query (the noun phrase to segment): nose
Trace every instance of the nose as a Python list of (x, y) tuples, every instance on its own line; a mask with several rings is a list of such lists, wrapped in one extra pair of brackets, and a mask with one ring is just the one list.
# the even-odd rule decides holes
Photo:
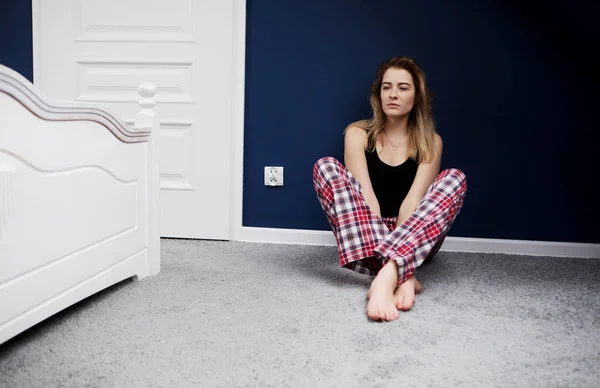
[(392, 90), (391, 91), (390, 96), (394, 98), (398, 96), (398, 90), (394, 87), (390, 89)]

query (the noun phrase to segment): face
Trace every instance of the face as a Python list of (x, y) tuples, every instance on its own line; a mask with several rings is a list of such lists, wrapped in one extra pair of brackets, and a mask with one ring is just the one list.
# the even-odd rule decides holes
[(401, 117), (407, 115), (412, 109), (415, 96), (415, 86), (411, 75), (406, 69), (389, 68), (384, 75), (380, 93), (381, 95), (381, 102), (384, 113), (389, 117)]

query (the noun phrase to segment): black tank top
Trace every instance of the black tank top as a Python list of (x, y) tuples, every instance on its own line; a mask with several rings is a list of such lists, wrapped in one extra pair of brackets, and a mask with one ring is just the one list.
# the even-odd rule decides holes
[(404, 163), (397, 166), (391, 166), (383, 162), (379, 157), (375, 149), (372, 153), (365, 149), (365, 153), (370, 180), (379, 204), (382, 217), (397, 217), (401, 205), (408, 193), (415, 178), (418, 166), (417, 162), (409, 157)]

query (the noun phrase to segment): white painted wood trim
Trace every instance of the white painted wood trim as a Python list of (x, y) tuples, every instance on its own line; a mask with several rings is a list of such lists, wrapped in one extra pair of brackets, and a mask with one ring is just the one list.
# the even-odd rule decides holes
[[(442, 246), (441, 251), (457, 252), (494, 253), (540, 256), (563, 257), (600, 258), (600, 244), (594, 244), (559, 242), (534, 241), (453, 237), (452, 237), (448, 236)], [(274, 243), (308, 245), (337, 246), (332, 231), (321, 231), (271, 228), (243, 227), (239, 236), (238, 241), (262, 243)]]
[(230, 210), (230, 239), (236, 241), (241, 240), (242, 236), (243, 218), (243, 188), (244, 148), (244, 121), (245, 87), (246, 25), (246, 0), (234, 0), (233, 61), (232, 120), (231, 153), (232, 159), (230, 177), (231, 181)]
[(600, 244), (560, 242), (500, 239), (473, 238), (455, 237), (448, 237), (442, 246), (441, 250), (451, 252), (467, 252), (496, 253), (537, 256), (562, 257), (595, 258), (600, 258)]
[(160, 273), (160, 206), (159, 202), (160, 194), (160, 158), (159, 153), (160, 131), (160, 119), (155, 109), (156, 102), (153, 98), (156, 92), (156, 86), (148, 81), (140, 85), (138, 89), (141, 97), (138, 103), (141, 109), (137, 114), (135, 120), (135, 127), (140, 128), (149, 128), (151, 132), (147, 147), (146, 161), (147, 185), (147, 214), (148, 218), (147, 225), (148, 274), (152, 276)]
[(121, 141), (127, 143), (144, 142), (148, 140), (151, 128), (142, 128), (130, 127), (119, 119), (100, 104), (89, 102), (63, 101), (54, 100), (47, 97), (34, 87), (24, 76), (5, 66), (0, 65), (0, 84), (2, 91), (16, 99), (35, 115), (45, 120), (54, 121), (94, 121), (104, 126)]
[(40, 54), (39, 33), (40, 29), (38, 23), (40, 23), (39, 12), (39, 0), (32, 0), (32, 51), (33, 83), (37, 88), (41, 90), (41, 73)]
[(241, 230), (239, 241), (263, 243), (278, 243), (287, 244), (310, 245), (335, 246), (336, 242), (332, 232), (328, 231), (303, 230), (295, 229), (271, 228), (249, 227), (242, 227)]

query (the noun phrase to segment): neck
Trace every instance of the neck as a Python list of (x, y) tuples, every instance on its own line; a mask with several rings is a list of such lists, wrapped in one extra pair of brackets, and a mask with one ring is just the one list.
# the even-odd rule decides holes
[(393, 118), (388, 117), (384, 129), (387, 134), (391, 137), (403, 137), (407, 135), (408, 131), (408, 115), (406, 115), (401, 117)]

